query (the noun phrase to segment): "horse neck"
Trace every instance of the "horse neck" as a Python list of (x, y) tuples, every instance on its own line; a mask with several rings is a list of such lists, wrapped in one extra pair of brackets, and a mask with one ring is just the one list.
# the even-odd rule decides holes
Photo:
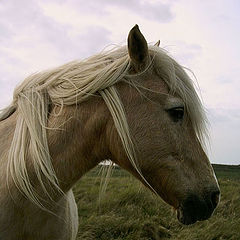
[(68, 191), (81, 176), (97, 165), (100, 162), (106, 159), (110, 158), (109, 146), (109, 138), (107, 133), (113, 126), (110, 114), (106, 106), (100, 97), (92, 97), (91, 99), (78, 105), (64, 107), (58, 117), (52, 113), (58, 111), (60, 107), (55, 107), (49, 117), (48, 143), (53, 165), (54, 168), (61, 187), (63, 191)]

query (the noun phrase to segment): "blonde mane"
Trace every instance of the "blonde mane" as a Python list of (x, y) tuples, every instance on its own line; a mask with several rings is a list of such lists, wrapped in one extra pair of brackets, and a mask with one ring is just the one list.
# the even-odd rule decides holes
[[(35, 172), (38, 179), (44, 191), (47, 193), (46, 185), (42, 183), (47, 181), (50, 185), (61, 192), (56, 175), (53, 168), (47, 141), (47, 126), (49, 105), (53, 104), (61, 106), (78, 104), (89, 99), (92, 95), (100, 94), (105, 102), (113, 118), (115, 126), (119, 135), (127, 155), (132, 164), (144, 180), (139, 168), (135, 154), (134, 144), (130, 135), (124, 109), (117, 91), (114, 84), (122, 80), (124, 76), (129, 76), (130, 61), (126, 46), (116, 49), (98, 54), (82, 61), (73, 61), (57, 68), (32, 75), (25, 79), (24, 82), (15, 89), (12, 104), (1, 113), (0, 117), (0, 121), (6, 118), (16, 109), (18, 114), (17, 118), (17, 122), (11, 146), (9, 152), (8, 166), (7, 170), (9, 179), (10, 176), (19, 190), (29, 199), (40, 207), (44, 208), (40, 199), (35, 191), (30, 179), (25, 160), (28, 151), (30, 151)], [(203, 108), (191, 80), (180, 65), (167, 55), (165, 51), (158, 47), (154, 46), (149, 46), (149, 52), (152, 58), (152, 63), (158, 75), (168, 86), (170, 90), (170, 94), (174, 94), (180, 97), (185, 104), (186, 110), (197, 135), (201, 140), (205, 131), (205, 120)]]

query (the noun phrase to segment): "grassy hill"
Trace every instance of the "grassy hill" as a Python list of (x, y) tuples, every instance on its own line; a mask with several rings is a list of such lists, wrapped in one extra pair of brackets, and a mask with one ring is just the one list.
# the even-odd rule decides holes
[(233, 179), (240, 180), (240, 165), (226, 165), (214, 164), (212, 165), (216, 174), (217, 178), (224, 179), (235, 180)]
[(126, 172), (118, 168), (114, 170), (109, 183), (105, 194), (99, 194), (99, 186), (103, 185), (101, 176), (99, 176), (99, 167), (94, 169), (81, 179), (77, 186), (75, 186), (74, 190), (79, 211), (79, 227), (78, 240), (92, 240), (96, 239), (105, 240), (110, 240), (114, 239), (123, 240), (157, 240), (161, 239), (180, 240), (240, 240), (240, 166), (213, 165), (217, 175), (222, 193), (221, 197), (221, 201), (213, 216), (209, 220), (189, 226), (183, 226), (177, 220), (175, 214), (169, 205), (163, 202), (160, 198), (154, 195)]

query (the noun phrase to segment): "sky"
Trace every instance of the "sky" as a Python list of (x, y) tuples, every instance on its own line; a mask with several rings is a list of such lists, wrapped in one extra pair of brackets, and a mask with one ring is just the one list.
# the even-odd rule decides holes
[[(122, 45), (126, 43), (128, 32), (135, 24), (139, 25), (140, 29), (149, 43), (154, 43), (160, 39), (160, 46), (165, 49), (182, 65), (194, 71), (199, 87), (199, 91), (205, 107), (210, 125), (210, 140), (211, 146), (208, 151), (211, 163), (230, 164), (240, 164), (239, 142), (240, 138), (240, 29), (240, 0), (234, 0), (111, 0), (95, 0), (90, 1), (82, 0), (0, 0), (0, 108), (6, 107), (11, 101), (14, 87), (30, 74), (65, 63), (72, 60), (85, 58), (101, 51), (106, 47), (112, 44)], [(189, 71), (190, 77), (194, 77)]]

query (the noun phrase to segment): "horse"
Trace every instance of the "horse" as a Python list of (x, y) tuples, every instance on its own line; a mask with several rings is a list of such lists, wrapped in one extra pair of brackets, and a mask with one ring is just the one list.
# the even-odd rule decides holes
[(0, 134), (1, 138), (0, 155), (1, 166), (0, 209), (0, 239), (17, 240), (72, 240), (76, 239), (78, 228), (78, 219), (77, 208), (72, 189), (75, 183), (86, 173), (105, 159), (109, 159), (114, 163), (125, 169), (176, 210), (178, 220), (185, 225), (208, 219), (214, 211), (219, 201), (220, 191), (214, 172), (205, 151), (204, 143), (207, 133), (205, 112), (192, 80), (185, 71), (159, 44), (149, 45), (140, 30), (137, 24), (128, 33), (127, 45), (104, 51), (81, 61), (74, 61), (59, 67), (36, 73), (26, 78), (14, 91), (12, 103), (0, 113)]

